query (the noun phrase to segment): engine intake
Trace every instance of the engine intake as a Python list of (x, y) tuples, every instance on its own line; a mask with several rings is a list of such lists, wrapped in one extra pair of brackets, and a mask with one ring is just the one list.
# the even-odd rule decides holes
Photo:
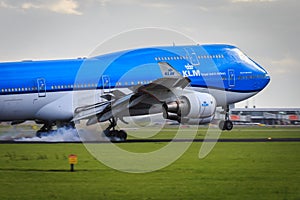
[(179, 96), (178, 100), (169, 102), (163, 104), (163, 117), (171, 120), (175, 120), (181, 123), (192, 124), (205, 124), (211, 122), (213, 119), (216, 107), (216, 102), (215, 98), (211, 95), (206, 93), (194, 92), (189, 91), (185, 92), (184, 96)]

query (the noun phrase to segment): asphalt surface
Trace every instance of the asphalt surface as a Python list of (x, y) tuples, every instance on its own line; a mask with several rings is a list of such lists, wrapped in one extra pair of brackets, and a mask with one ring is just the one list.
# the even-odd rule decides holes
[[(229, 139), (217, 139), (219, 140), (213, 139), (206, 139), (205, 142), (300, 142), (300, 138), (233, 138)], [(192, 139), (194, 140), (188, 139), (173, 139), (175, 140), (169, 139), (129, 139), (126, 141), (114, 141), (113, 143), (154, 143), (161, 142), (159, 143), (176, 142), (204, 142), (204, 139)], [(0, 144), (44, 144), (65, 143), (111, 143), (110, 141), (83, 141), (85, 142), (79, 141), (28, 141), (22, 141), (4, 140), (0, 140)]]

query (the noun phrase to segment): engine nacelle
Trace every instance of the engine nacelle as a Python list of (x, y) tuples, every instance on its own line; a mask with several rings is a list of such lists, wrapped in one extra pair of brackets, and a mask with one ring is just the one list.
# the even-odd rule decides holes
[(206, 124), (212, 121), (215, 113), (216, 106), (216, 102), (215, 98), (211, 95), (206, 93), (195, 92), (187, 91), (184, 95), (179, 97), (178, 100), (169, 102), (163, 104), (164, 113), (163, 114), (164, 118), (177, 121), (181, 123), (192, 124)]
[(212, 117), (201, 118), (195, 119), (197, 118), (183, 118), (180, 123), (184, 124), (193, 125), (207, 124), (211, 122), (214, 118), (214, 116), (210, 116)]

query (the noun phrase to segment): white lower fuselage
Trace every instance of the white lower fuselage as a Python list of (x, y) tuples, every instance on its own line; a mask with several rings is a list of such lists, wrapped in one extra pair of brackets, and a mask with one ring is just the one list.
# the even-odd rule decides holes
[[(29, 94), (7, 95), (0, 96), (0, 121), (34, 120), (49, 121), (70, 121), (73, 117), (75, 108), (100, 102), (104, 99), (99, 98), (103, 92), (102, 90), (89, 90), (85, 91), (75, 91), (55, 92), (51, 92), (47, 93), (45, 97), (39, 97), (37, 93)], [(256, 92), (246, 93), (241, 93), (211, 89), (201, 88), (197, 88), (189, 88), (195, 91), (209, 93), (214, 96), (219, 106), (223, 106), (228, 104), (232, 104), (243, 100), (248, 98), (256, 94)], [(131, 91), (126, 88), (122, 88), (122, 92), (127, 93)]]

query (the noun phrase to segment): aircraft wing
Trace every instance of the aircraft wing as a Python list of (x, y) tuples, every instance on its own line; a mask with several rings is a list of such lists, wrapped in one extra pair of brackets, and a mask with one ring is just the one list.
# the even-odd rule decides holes
[[(132, 93), (126, 95), (120, 91), (116, 90), (114, 92), (120, 94), (111, 98), (105, 98), (109, 100), (103, 102), (79, 108), (76, 108), (74, 117), (72, 121), (77, 121), (85, 119), (88, 119), (87, 125), (96, 124), (94, 123), (106, 121), (113, 117), (122, 119), (125, 115), (126, 116), (140, 115), (144, 113), (148, 113), (147, 110), (156, 105), (160, 105), (167, 99), (171, 99), (175, 97), (173, 90), (176, 89), (183, 89), (189, 85), (190, 81), (187, 77), (184, 77), (178, 72), (169, 64), (165, 62), (158, 63), (163, 76), (163, 77), (156, 80), (149, 84), (136, 86), (137, 87), (132, 88)], [(129, 112), (129, 110), (134, 110), (134, 112)]]
[(106, 101), (104, 102), (98, 103), (96, 104), (79, 107), (75, 109), (74, 117), (73, 117), (72, 121), (79, 121), (85, 119), (90, 119), (94, 117), (97, 113), (101, 113), (102, 112), (108, 107), (110, 107), (111, 103), (111, 101)]
[(166, 62), (160, 62), (157, 64), (159, 64), (163, 77), (154, 81), (151, 83), (147, 85), (142, 86), (137, 89), (137, 92), (141, 93), (145, 93), (150, 95), (154, 97), (160, 101), (163, 101), (173, 95), (173, 90), (179, 88), (183, 89), (188, 86), (190, 82), (189, 78), (185, 77), (184, 77), (178, 72), (169, 64)]

